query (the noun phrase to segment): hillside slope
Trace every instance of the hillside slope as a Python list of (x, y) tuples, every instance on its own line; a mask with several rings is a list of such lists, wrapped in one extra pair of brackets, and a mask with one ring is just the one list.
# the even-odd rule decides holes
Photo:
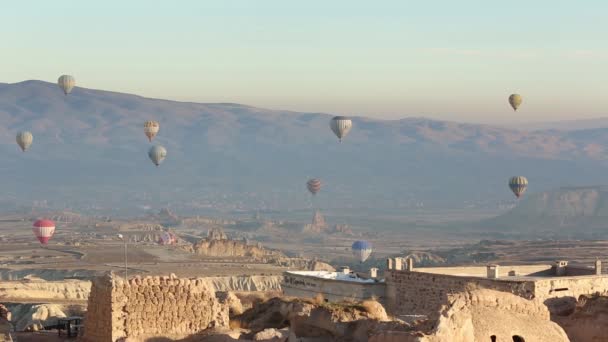
[[(390, 121), (356, 117), (352, 133), (340, 145), (327, 126), (332, 115), (269, 110), (234, 104), (196, 104), (144, 98), (139, 96), (76, 87), (71, 95), (65, 97), (55, 84), (38, 81), (26, 81), (14, 84), (0, 84), (0, 151), (4, 156), (0, 177), (6, 180), (0, 202), (6, 210), (14, 202), (28, 205), (33, 201), (47, 200), (49, 207), (106, 210), (137, 210), (138, 206), (179, 206), (196, 210), (210, 207), (227, 209), (280, 209), (309, 206), (303, 183), (310, 177), (320, 177), (325, 183), (317, 205), (325, 207), (405, 207), (422, 202), (427, 206), (462, 206), (510, 199), (505, 183), (508, 176), (525, 173), (531, 181), (531, 191), (538, 191), (564, 184), (579, 185), (608, 183), (606, 172), (608, 129), (563, 132), (553, 131), (527, 132), (495, 127), (413, 118)], [(161, 128), (155, 142), (164, 145), (168, 151), (167, 160), (157, 169), (147, 158), (148, 143), (143, 133), (143, 122), (149, 119), (160, 120)], [(30, 151), (22, 154), (14, 142), (16, 132), (29, 129), (34, 135), (34, 143)]]

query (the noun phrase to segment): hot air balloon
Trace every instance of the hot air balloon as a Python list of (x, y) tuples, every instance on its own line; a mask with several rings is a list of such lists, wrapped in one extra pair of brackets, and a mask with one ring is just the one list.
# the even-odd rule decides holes
[(157, 135), (160, 126), (158, 122), (156, 121), (146, 121), (144, 124), (144, 132), (145, 134), (148, 138), (150, 142), (151, 142), (153, 138)]
[(322, 185), (321, 181), (318, 179), (310, 179), (306, 184), (308, 190), (312, 195), (316, 195), (320, 190)]
[(511, 95), (510, 95), (508, 100), (511, 106), (516, 112), (522, 102), (522, 98), (521, 95), (517, 94), (513, 94)]
[(521, 176), (514, 176), (516, 177), (512, 177), (509, 181), (509, 186), (510, 188), (517, 198), (520, 198), (526, 190), (528, 185), (528, 181), (525, 177)]
[(352, 122), (349, 118), (342, 116), (337, 116), (332, 118), (330, 122), (330, 127), (331, 129), (339, 139), (340, 142), (348, 134), (352, 127)]
[(29, 148), (33, 141), (33, 135), (28, 131), (22, 131), (24, 132), (19, 132), (16, 137), (16, 141), (24, 153), (28, 148)]
[(163, 231), (160, 236), (160, 244), (165, 245), (167, 245), (174, 244), (176, 240), (175, 236), (171, 233), (166, 231)]
[(33, 232), (40, 242), (42, 244), (47, 244), (50, 239), (53, 235), (55, 230), (55, 224), (53, 221), (45, 219), (39, 219), (34, 223), (32, 228)]
[(63, 90), (64, 94), (67, 95), (71, 92), (75, 85), (75, 80), (73, 76), (67, 75), (63, 75), (59, 77), (58, 82), (59, 87)]
[(156, 166), (159, 166), (165, 158), (167, 154), (167, 153), (166, 149), (162, 146), (159, 145), (151, 147), (148, 153), (149, 158), (151, 159)]
[(352, 245), (352, 252), (356, 259), (360, 261), (362, 263), (368, 259), (372, 252), (372, 244), (366, 241), (355, 241)]

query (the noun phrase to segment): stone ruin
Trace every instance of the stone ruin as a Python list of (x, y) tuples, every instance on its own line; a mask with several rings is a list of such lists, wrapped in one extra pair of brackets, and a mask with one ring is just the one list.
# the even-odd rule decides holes
[(216, 298), (215, 291), (202, 279), (190, 279), (171, 277), (136, 277), (128, 280), (109, 274), (93, 280), (88, 303), (83, 341), (98, 342), (112, 342), (122, 338), (141, 340), (158, 337), (180, 339), (210, 328), (225, 328), (229, 326), (229, 307), (227, 303)]

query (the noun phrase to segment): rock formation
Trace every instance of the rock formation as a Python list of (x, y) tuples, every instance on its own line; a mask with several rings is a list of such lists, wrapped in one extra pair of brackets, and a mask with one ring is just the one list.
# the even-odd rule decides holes
[(290, 334), (292, 338), (317, 339), (329, 341), (368, 341), (369, 337), (386, 330), (397, 331), (408, 331), (412, 328), (406, 323), (389, 319), (382, 305), (374, 301), (369, 301), (358, 303), (327, 304), (295, 299), (291, 300), (279, 298), (274, 298), (266, 302), (258, 305), (235, 318), (242, 328), (250, 330), (254, 340), (264, 337), (275, 339), (282, 341)]
[(324, 218), (322, 214), (317, 210), (314, 214), (311, 224), (305, 224), (301, 232), (310, 234), (311, 233), (317, 234), (323, 232), (327, 229), (327, 225)]
[(38, 304), (34, 305), (28, 304), (21, 304), (14, 308), (13, 309), (15, 318), (15, 331), (37, 331), (44, 330), (45, 326), (53, 325), (57, 324), (57, 319), (62, 318), (67, 316), (63, 309), (62, 305), (54, 304)]
[(13, 341), (10, 335), (11, 331), (12, 333), (13, 327), (10, 322), (11, 318), (11, 314), (7, 308), (4, 305), (0, 304), (0, 342), (7, 341)]
[(456, 342), (491, 341), (492, 335), (496, 341), (520, 341), (515, 338), (519, 337), (524, 341), (568, 342), (569, 340), (564, 330), (555, 323), (550, 321), (550, 313), (546, 306), (538, 301), (525, 299), (515, 295), (508, 293), (484, 289), (479, 289), (451, 295), (442, 309), (433, 330), (415, 340), (422, 342), (436, 342), (447, 341)]
[(581, 296), (569, 312), (565, 311), (559, 314), (553, 315), (552, 319), (563, 328), (572, 342), (600, 341), (604, 341), (608, 340), (606, 328), (608, 325), (608, 297), (595, 295), (593, 296)]
[(218, 228), (213, 228), (208, 230), (208, 234), (207, 239), (211, 241), (212, 240), (228, 240), (228, 237), (223, 230), (224, 229)]
[(251, 245), (243, 240), (237, 240), (229, 239), (222, 229), (215, 228), (208, 231), (208, 237), (192, 245), (192, 252), (199, 255), (207, 257), (243, 257), (250, 258), (257, 261), (266, 261), (270, 259), (278, 259), (286, 257), (281, 252), (273, 250), (269, 250), (262, 247), (261, 244)]

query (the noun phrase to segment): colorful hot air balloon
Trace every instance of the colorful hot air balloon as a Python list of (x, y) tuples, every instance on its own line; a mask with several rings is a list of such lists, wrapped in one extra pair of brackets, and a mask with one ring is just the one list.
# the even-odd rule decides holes
[(342, 116), (337, 116), (332, 118), (330, 122), (330, 127), (331, 129), (339, 139), (340, 142), (348, 134), (352, 127), (352, 122), (349, 118)]
[(53, 221), (45, 219), (39, 219), (34, 223), (32, 228), (33, 232), (40, 242), (42, 244), (47, 244), (53, 235), (55, 230), (55, 224)]
[(171, 233), (166, 231), (163, 231), (160, 236), (160, 244), (164, 245), (168, 245), (173, 244), (176, 242), (176, 238), (175, 238), (174, 234)]
[(165, 158), (167, 154), (167, 153), (166, 149), (162, 146), (159, 145), (151, 147), (148, 153), (149, 158), (151, 159), (156, 166), (159, 166)]
[(308, 190), (312, 195), (316, 195), (320, 190), (322, 185), (321, 181), (318, 179), (310, 179), (306, 184)]
[(24, 132), (19, 132), (16, 137), (16, 141), (24, 153), (28, 148), (29, 148), (33, 141), (33, 135), (28, 131), (22, 131)]
[(58, 82), (59, 87), (61, 88), (65, 95), (67, 95), (71, 92), (75, 85), (75, 80), (73, 76), (67, 75), (63, 75), (59, 77)]
[(356, 259), (360, 261), (361, 263), (367, 260), (368, 258), (371, 254), (373, 249), (372, 248), (372, 244), (366, 241), (355, 241), (352, 245), (352, 252)]
[(511, 106), (516, 112), (522, 102), (522, 98), (521, 95), (517, 94), (513, 94), (511, 95), (510, 95), (508, 100)]
[(525, 177), (521, 176), (516, 176), (509, 179), (509, 186), (510, 188), (517, 198), (520, 198), (526, 190), (528, 185), (528, 181)]
[(144, 132), (145, 134), (148, 138), (150, 142), (151, 142), (153, 138), (157, 135), (160, 126), (158, 122), (156, 121), (146, 121), (144, 124)]

